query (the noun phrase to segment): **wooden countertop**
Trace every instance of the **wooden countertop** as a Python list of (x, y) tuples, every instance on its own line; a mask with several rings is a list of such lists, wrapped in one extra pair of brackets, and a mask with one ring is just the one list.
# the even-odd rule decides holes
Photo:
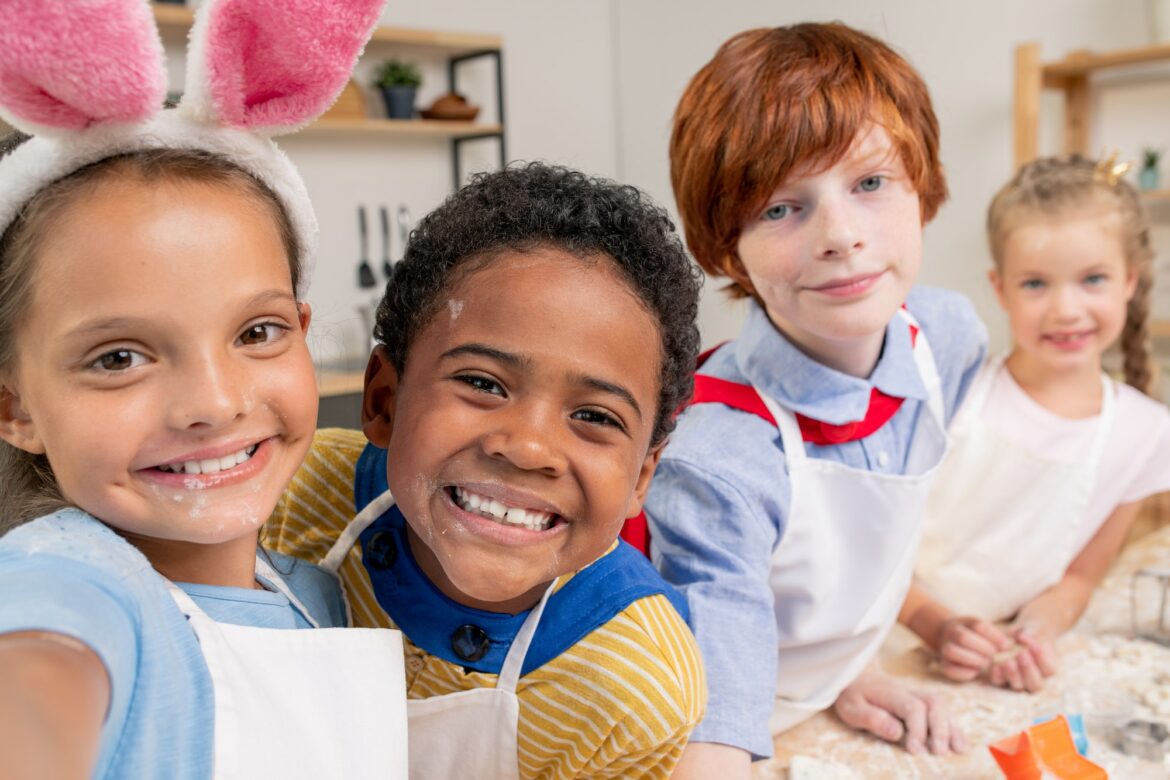
[(317, 384), (320, 398), (323, 398), (358, 393), (362, 393), (364, 382), (364, 371), (346, 372), (317, 370)]
[(947, 697), (972, 747), (963, 755), (945, 757), (911, 756), (903, 750), (849, 730), (830, 713), (822, 713), (776, 738), (774, 758), (753, 765), (754, 780), (783, 780), (794, 755), (825, 762), (819, 776), (836, 768), (855, 778), (946, 778), (950, 780), (975, 780), (1003, 778), (986, 745), (1024, 729), (1036, 718), (1048, 718), (1060, 712), (1083, 714), (1090, 743), (1089, 757), (1104, 767), (1115, 780), (1135, 780), (1170, 777), (1170, 763), (1158, 765), (1119, 753), (1111, 744), (1118, 721), (1137, 716), (1170, 722), (1170, 647), (1132, 638), (1130, 597), (1134, 571), (1147, 566), (1170, 568), (1170, 525), (1132, 542), (1122, 553), (1076, 627), (1058, 642), (1062, 668), (1038, 694), (1018, 693), (981, 684), (954, 685), (930, 673), (931, 658), (925, 649), (907, 644), (916, 638), (899, 626), (882, 651), (886, 670), (912, 684), (917, 689)]

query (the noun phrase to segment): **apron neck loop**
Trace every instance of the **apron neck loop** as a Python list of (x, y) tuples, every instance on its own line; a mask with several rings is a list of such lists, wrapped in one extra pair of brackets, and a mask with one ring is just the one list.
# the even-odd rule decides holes
[(503, 691), (514, 692), (517, 686), (524, 661), (545, 607), (557, 584), (559, 578), (553, 580), (546, 589), (540, 601), (532, 610), (513, 640), (499, 674), (496, 689)]
[(390, 491), (386, 490), (366, 505), (344, 529), (335, 543), (319, 564), (323, 568), (335, 574), (349, 552), (353, 548), (362, 532), (381, 516), (395, 505), (395, 500)]

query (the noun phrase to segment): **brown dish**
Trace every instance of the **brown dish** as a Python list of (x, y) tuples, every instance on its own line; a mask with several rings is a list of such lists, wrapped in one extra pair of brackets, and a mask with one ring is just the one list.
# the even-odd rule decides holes
[(440, 97), (428, 108), (420, 111), (420, 115), (425, 119), (444, 120), (471, 121), (478, 115), (480, 107), (469, 104), (464, 97), (456, 93), (449, 93)]

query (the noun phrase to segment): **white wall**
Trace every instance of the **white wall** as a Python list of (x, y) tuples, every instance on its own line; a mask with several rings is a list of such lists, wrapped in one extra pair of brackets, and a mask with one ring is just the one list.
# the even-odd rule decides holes
[[(547, 159), (610, 177), (618, 175), (614, 91), (612, 16), (608, 2), (556, 3), (522, 0), (475, 2), (471, 0), (392, 0), (382, 20), (387, 25), (501, 35), (504, 53), (506, 137), (510, 159)], [(309, 296), (314, 309), (311, 347), (319, 361), (336, 362), (348, 359), (364, 366), (368, 345), (355, 309), (381, 291), (360, 291), (356, 284), (359, 249), (356, 208), (362, 202), (369, 208), (371, 262), (380, 267), (381, 241), (377, 207), (383, 203), (391, 209), (392, 257), (402, 253), (392, 218), (399, 202), (407, 205), (415, 220), (439, 204), (451, 189), (450, 141), (439, 139), (405, 139), (391, 135), (295, 136), (279, 140), (304, 174), (320, 220), (322, 239), (318, 269)], [(359, 82), (369, 84), (369, 70), (379, 60), (394, 56), (414, 60), (423, 67), (424, 82), (417, 103), (424, 108), (446, 90), (445, 66), (440, 58), (427, 57), (414, 50), (377, 45), (369, 47), (356, 72)], [(472, 102), (485, 107), (485, 120), (494, 121), (494, 82), (489, 67), (470, 66), (460, 73), (460, 88)], [(469, 167), (496, 167), (495, 141), (485, 141), (467, 146)], [(372, 112), (382, 111), (379, 96), (368, 94)]]
[[(1011, 171), (1013, 48), (1022, 41), (1039, 40), (1045, 62), (1079, 48), (1103, 50), (1142, 45), (1148, 40), (1144, 0), (936, 0), (821, 0), (815, 3), (782, 0), (528, 0), (392, 0), (382, 21), (388, 25), (496, 34), (503, 38), (508, 152), (511, 159), (546, 159), (637, 184), (673, 211), (667, 154), (671, 114), (686, 82), (726, 38), (746, 28), (836, 19), (881, 36), (905, 55), (926, 77), (942, 127), (942, 154), (953, 196), (927, 231), (923, 282), (957, 288), (971, 296), (991, 328), (994, 347), (1006, 346), (1007, 332), (985, 280), (988, 259), (981, 226), (987, 202)], [(320, 265), (310, 296), (315, 309), (314, 352), (321, 360), (364, 359), (365, 340), (355, 309), (371, 296), (356, 287), (358, 244), (355, 209), (359, 202), (371, 207), (371, 261), (381, 259), (376, 206), (406, 204), (416, 219), (439, 203), (452, 186), (448, 140), (333, 135), (294, 137), (281, 141), (305, 174), (322, 226)], [(1095, 99), (1103, 117), (1094, 126), (1094, 148), (1107, 142), (1133, 159), (1146, 144), (1170, 149), (1170, 81), (1142, 82), (1100, 89)], [(729, 304), (714, 282), (707, 284), (700, 319), (707, 345), (735, 334), (743, 308)], [(493, 89), (487, 68), (468, 69), (462, 89), (491, 116)], [(425, 107), (446, 88), (441, 59), (420, 58), (426, 78), (418, 103)], [(1042, 151), (1058, 152), (1059, 98), (1046, 95)], [(388, 56), (417, 57), (410, 51), (381, 46), (369, 50), (359, 65), (358, 79), (366, 83), (373, 63)], [(494, 142), (482, 142), (473, 156), (484, 167), (495, 167)], [(1170, 284), (1162, 289), (1163, 311), (1170, 315)], [(379, 97), (370, 93), (371, 111), (381, 111)], [(391, 254), (402, 253), (395, 231)], [(1170, 245), (1169, 222), (1160, 240)]]
[[(672, 207), (667, 149), (672, 111), (688, 80), (730, 35), (748, 28), (837, 19), (883, 38), (901, 52), (923, 75), (931, 91), (942, 130), (942, 156), (948, 175), (952, 198), (927, 230), (922, 282), (960, 289), (970, 295), (992, 330), (993, 346), (1006, 347), (1007, 332), (984, 277), (989, 264), (982, 228), (985, 209), (993, 193), (1011, 173), (1013, 50), (1020, 41), (1039, 40), (1045, 62), (1077, 49), (1109, 50), (1148, 43), (1143, 0), (982, 0), (978, 2), (903, 0), (821, 0), (815, 3), (769, 0), (647, 0), (618, 3), (619, 141), (623, 177)], [(1158, 101), (1129, 99), (1127, 109), (1100, 126), (1095, 137), (1122, 146), (1123, 153), (1133, 158), (1141, 145), (1170, 146), (1165, 99)], [(716, 283), (707, 285), (701, 319), (706, 343), (732, 337), (738, 328), (739, 311), (725, 303)], [(1060, 151), (1052, 132), (1059, 117), (1059, 100), (1045, 99), (1044, 153)], [(1158, 120), (1146, 115), (1152, 106), (1161, 111)]]

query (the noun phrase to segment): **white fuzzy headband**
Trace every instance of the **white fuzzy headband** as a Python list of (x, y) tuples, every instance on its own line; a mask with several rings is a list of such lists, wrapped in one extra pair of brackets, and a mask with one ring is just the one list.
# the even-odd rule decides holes
[(201, 150), (225, 157), (267, 185), (281, 200), (300, 242), (298, 298), (305, 298), (315, 263), (318, 227), (304, 184), (293, 164), (269, 137), (295, 131), (318, 117), (335, 101), (379, 18), (385, 0), (203, 0), (190, 33), (185, 90), (178, 109), (162, 111), (167, 81), (163, 49), (148, 0), (0, 0), (0, 118), (33, 137), (0, 160), (0, 236), (30, 199), (45, 186), (93, 162), (129, 152), (163, 148)]

